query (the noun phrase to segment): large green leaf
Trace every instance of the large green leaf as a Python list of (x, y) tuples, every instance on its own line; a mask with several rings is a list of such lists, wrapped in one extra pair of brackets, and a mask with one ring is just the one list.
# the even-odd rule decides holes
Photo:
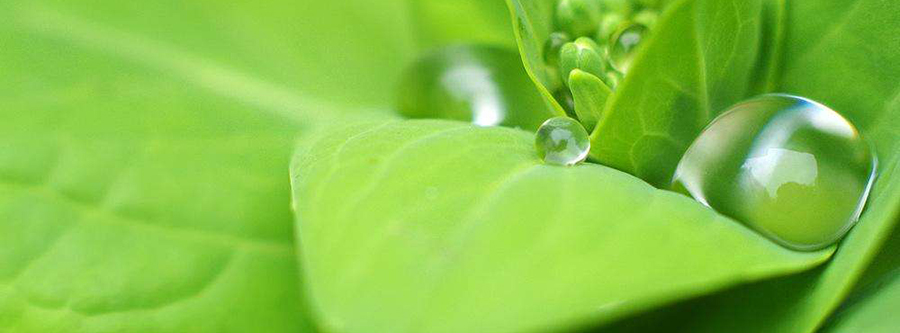
[[(394, 99), (388, 83), (412, 49), (397, 4), (385, 2), (242, 2), (0, 1), (0, 160), (0, 332), (312, 332), (298, 280), (289, 207), (288, 162), (296, 131), (357, 104), (377, 109)], [(354, 16), (355, 25), (346, 25), (346, 15)]]
[[(781, 91), (809, 97), (833, 107), (857, 124), (864, 136), (874, 143), (880, 160), (880, 171), (867, 208), (858, 224), (844, 240), (830, 263), (821, 269), (790, 278), (752, 285), (686, 305), (674, 311), (696, 308), (708, 309), (687, 322), (686, 332), (813, 332), (851, 291), (892, 231), (900, 213), (900, 146), (900, 93), (895, 78), (900, 76), (900, 41), (900, 26), (894, 22), (894, 14), (900, 11), (900, 3), (874, 0), (818, 1), (790, 1), (785, 22), (786, 26)], [(890, 255), (897, 252), (898, 237), (895, 231), (882, 262), (869, 272), (869, 281), (898, 265)]]
[(734, 284), (795, 272), (824, 261), (831, 250), (809, 253), (789, 251), (682, 195), (656, 189), (625, 173), (596, 164), (562, 167), (543, 165), (534, 153), (533, 135), (515, 129), (474, 127), (463, 123), (424, 120), (349, 123), (303, 141), (291, 170), (301, 258), (314, 310), (328, 332), (516, 332), (575, 327), (610, 320), (679, 299), (709, 293)]

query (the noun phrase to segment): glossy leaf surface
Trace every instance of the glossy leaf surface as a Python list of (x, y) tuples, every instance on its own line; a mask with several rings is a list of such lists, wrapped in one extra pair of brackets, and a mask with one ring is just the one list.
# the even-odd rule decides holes
[[(828, 105), (850, 119), (876, 147), (880, 170), (868, 204), (858, 224), (841, 243), (832, 260), (824, 267), (797, 276), (749, 285), (668, 310), (686, 323), (682, 332), (814, 332), (850, 293), (879, 251), (886, 252), (864, 278), (864, 286), (898, 265), (891, 255), (898, 253), (898, 236), (894, 226), (900, 215), (900, 180), (898, 176), (900, 131), (900, 99), (894, 77), (900, 76), (900, 54), (893, 51), (900, 47), (896, 38), (900, 26), (890, 23), (892, 15), (900, 9), (897, 3), (873, 0), (831, 2), (809, 1), (793, 1), (786, 12), (785, 23), (783, 69), (779, 74), (781, 91), (809, 97)], [(706, 309), (700, 313), (691, 309)], [(886, 249), (881, 250), (887, 239)], [(849, 80), (857, 83), (848, 85)]]
[(787, 250), (682, 195), (656, 189), (623, 172), (591, 163), (569, 167), (542, 165), (534, 150), (532, 134), (507, 128), (481, 128), (461, 123), (441, 121), (389, 121), (379, 123), (349, 124), (303, 141), (291, 169), (301, 257), (316, 312), (327, 330), (339, 332), (519, 332), (550, 328), (567, 328), (602, 322), (690, 296), (708, 293), (735, 284), (799, 271), (826, 259), (830, 251), (803, 253)]

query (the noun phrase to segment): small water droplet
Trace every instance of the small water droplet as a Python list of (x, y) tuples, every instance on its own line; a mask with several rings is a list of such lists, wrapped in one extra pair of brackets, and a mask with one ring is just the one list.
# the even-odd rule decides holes
[(581, 162), (585, 160), (590, 149), (590, 143), (588, 134), (579, 122), (571, 118), (565, 117), (554, 117), (543, 123), (538, 130), (535, 137), (535, 146), (539, 155), (547, 164), (560, 165), (573, 165)]
[(405, 71), (400, 83), (398, 109), (401, 114), (410, 118), (436, 118), (468, 121), (481, 126), (494, 126), (499, 125), (535, 129), (546, 119), (552, 116), (522, 67), (520, 56), (513, 50), (500, 47), (480, 45), (458, 45), (438, 49), (425, 55), (414, 63)]
[(824, 105), (801, 97), (775, 94), (760, 96), (737, 104), (714, 120), (691, 145), (678, 165), (673, 182), (674, 189), (688, 194), (719, 212), (732, 217), (781, 244), (796, 250), (815, 250), (834, 244), (854, 225), (862, 211), (875, 175), (876, 160), (869, 146), (860, 136), (856, 128), (842, 116)]
[(611, 65), (620, 72), (627, 73), (633, 59), (636, 49), (645, 37), (649, 30), (645, 25), (638, 23), (632, 23), (623, 26), (613, 34), (610, 41), (609, 56)]

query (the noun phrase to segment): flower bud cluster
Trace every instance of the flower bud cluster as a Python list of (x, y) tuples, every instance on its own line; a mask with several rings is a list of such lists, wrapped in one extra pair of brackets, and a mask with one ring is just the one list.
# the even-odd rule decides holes
[(554, 13), (554, 31), (549, 35), (543, 50), (544, 60), (552, 82), (549, 87), (564, 109), (572, 116), (576, 116), (575, 104), (572, 95), (573, 90), (584, 91), (586, 87), (571, 87), (585, 81), (572, 79), (577, 75), (582, 78), (589, 74), (604, 86), (607, 91), (613, 91), (627, 72), (635, 52), (641, 41), (645, 39), (658, 17), (658, 6), (654, 0), (559, 0)]

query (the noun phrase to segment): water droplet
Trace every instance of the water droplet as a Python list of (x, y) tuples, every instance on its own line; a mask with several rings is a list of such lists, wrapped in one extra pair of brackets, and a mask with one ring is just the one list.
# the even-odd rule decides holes
[(611, 65), (620, 72), (627, 73), (633, 59), (635, 51), (641, 42), (645, 37), (649, 30), (645, 25), (638, 23), (632, 23), (623, 26), (612, 35), (610, 42), (609, 56)]
[(723, 214), (730, 216), (783, 245), (798, 250), (814, 250), (834, 244), (856, 223), (866, 201), (875, 174), (876, 160), (869, 146), (850, 122), (826, 106), (801, 97), (777, 94), (761, 96), (739, 103), (715, 119), (690, 146), (677, 167), (673, 183), (674, 190), (686, 193)]
[(407, 69), (400, 81), (398, 111), (408, 118), (436, 118), (468, 121), (481, 126), (492, 126), (499, 125), (535, 129), (553, 114), (546, 109), (545, 104), (522, 67), (521, 59), (517, 52), (502, 47), (475, 45), (459, 45), (438, 49), (425, 55)]
[(547, 164), (560, 165), (573, 165), (581, 162), (585, 160), (588, 154), (590, 148), (590, 144), (588, 134), (579, 122), (571, 118), (565, 117), (554, 117), (543, 123), (538, 130), (535, 137), (535, 146), (539, 155)]

